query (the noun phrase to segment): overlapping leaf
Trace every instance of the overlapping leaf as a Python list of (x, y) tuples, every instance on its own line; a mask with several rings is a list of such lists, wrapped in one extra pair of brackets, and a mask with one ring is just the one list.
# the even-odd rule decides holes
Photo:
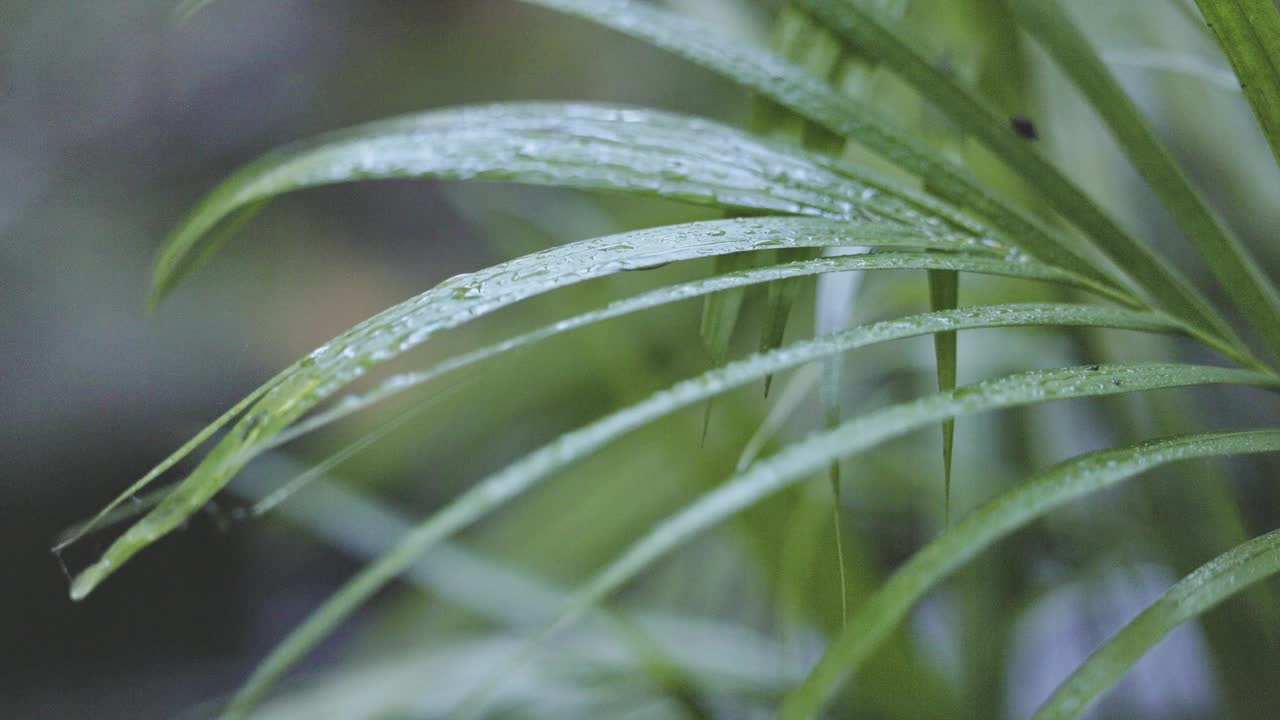
[[(262, 395), (191, 474), (150, 513), (114, 541), (99, 561), (82, 571), (72, 585), (72, 597), (81, 598), (135, 553), (174, 528), (211, 498), (235, 473), (278, 434), (312, 408), (373, 367), (426, 341), (433, 335), (519, 301), (573, 283), (668, 262), (764, 249), (879, 244), (966, 248), (983, 248), (980, 242), (958, 236), (928, 236), (899, 225), (863, 224), (814, 218), (761, 218), (703, 222), (624, 233), (554, 248), (451, 279), (364, 322), (293, 365), (256, 394)], [(102, 512), (106, 514), (129, 496), (124, 494)], [(130, 494), (141, 489), (141, 482), (130, 489)], [(170, 465), (181, 456), (165, 460)], [(230, 413), (218, 422), (229, 422)]]
[[(867, 345), (937, 332), (982, 327), (1034, 325), (1089, 326), (1160, 332), (1176, 331), (1177, 325), (1155, 314), (1101, 307), (1057, 304), (1032, 304), (966, 308), (887, 321), (805, 341), (708, 371), (561, 437), (481, 482), (413, 530), (395, 548), (362, 571), (295, 630), (257, 670), (233, 706), (233, 715), (245, 712), (296, 661), (360, 605), (432, 547), (578, 459), (583, 458), (623, 434), (659, 417), (777, 372)], [(862, 418), (857, 427), (873, 426), (866, 443), (962, 412), (1060, 397), (1079, 397), (1202, 382), (1266, 382), (1262, 376), (1243, 370), (1171, 366), (1113, 368), (1090, 373), (1074, 369), (1026, 375), (957, 390), (906, 406), (895, 406), (905, 417), (893, 415)], [(800, 443), (779, 457), (795, 464), (807, 455), (824, 465), (841, 454), (840, 440), (848, 434), (849, 423), (823, 436), (827, 444)], [(654, 556), (652, 543), (626, 556), (588, 596), (594, 598), (615, 586)], [(684, 536), (661, 532), (662, 550)], [(748, 484), (755, 481), (760, 471), (752, 468), (743, 477)], [(728, 507), (713, 497), (721, 513)], [(701, 503), (690, 509), (703, 516)], [(773, 467), (768, 460), (754, 467)]]

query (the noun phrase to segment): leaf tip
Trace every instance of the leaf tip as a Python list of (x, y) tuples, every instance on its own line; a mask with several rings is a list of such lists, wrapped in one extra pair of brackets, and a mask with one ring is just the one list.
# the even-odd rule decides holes
[(100, 561), (77, 575), (71, 584), (69, 593), (71, 600), (78, 602), (86, 598), (97, 586), (106, 575), (106, 569), (103, 564), (106, 561)]

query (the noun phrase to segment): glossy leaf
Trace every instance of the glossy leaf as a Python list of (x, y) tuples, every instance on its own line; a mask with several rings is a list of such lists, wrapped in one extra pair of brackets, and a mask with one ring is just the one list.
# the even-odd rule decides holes
[(1054, 282), (1102, 293), (1084, 281), (1034, 263), (1009, 261), (993, 258), (955, 253), (920, 253), (883, 251), (864, 255), (825, 257), (806, 261), (755, 268), (666, 287), (617, 301), (601, 309), (587, 312), (449, 359), (426, 370), (397, 374), (363, 395), (347, 397), (290, 427), (266, 443), (266, 447), (275, 447), (401, 393), (457, 370), (510, 351), (514, 351), (561, 333), (627, 314), (724, 290), (769, 282), (807, 277), (814, 274), (880, 270), (925, 270), (934, 269), (996, 275)]
[(927, 230), (948, 231), (943, 222), (955, 213), (903, 191), (894, 193), (836, 170), (833, 160), (761, 139), (721, 124), (659, 111), (575, 103), (524, 103), (461, 108), (421, 113), (360, 125), (277, 150), (243, 167), (214, 189), (172, 233), (157, 256), (151, 299), (156, 302), (212, 251), (211, 232), (233, 215), (286, 192), (328, 184), (390, 178), (431, 178), (505, 181), (651, 195), (733, 209), (869, 220), (890, 220)]
[[(764, 249), (876, 244), (950, 244), (958, 248), (982, 246), (962, 239), (930, 238), (900, 226), (841, 222), (811, 218), (764, 218), (705, 222), (631, 232), (552, 248), (466, 275), (457, 276), (362, 323), (302, 359), (275, 378), (269, 388), (260, 389), (243, 416), (192, 473), (154, 509), (113, 542), (98, 561), (81, 572), (72, 583), (72, 598), (82, 598), (139, 550), (168, 533), (217, 493), (234, 474), (293, 421), (373, 367), (417, 346), (438, 333), (527, 298), (582, 281), (668, 262)], [(154, 471), (114, 502), (112, 507), (139, 490), (159, 473)], [(165, 461), (172, 465), (184, 452)]]

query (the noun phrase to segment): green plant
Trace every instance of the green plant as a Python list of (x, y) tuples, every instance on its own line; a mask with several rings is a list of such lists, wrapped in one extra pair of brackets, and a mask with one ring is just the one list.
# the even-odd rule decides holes
[[(680, 409), (707, 402), (733, 388), (761, 382), (808, 363), (822, 363), (826, 428), (746, 466), (661, 522), (563, 602), (550, 634), (587, 615), (627, 643), (646, 672), (689, 714), (709, 714), (699, 698), (714, 681), (654, 649), (626, 615), (597, 611), (608, 596), (702, 532), (786, 490), (803, 499), (799, 486), (829, 468), (835, 489), (843, 482), (839, 461), (923, 428), (941, 426), (943, 532), (872, 591), (866, 565), (839, 554), (839, 580), (829, 590), (843, 605), (820, 660), (801, 682), (775, 677), (777, 694), (759, 701), (788, 718), (813, 717), (830, 705), (893, 707), (845, 685), (885, 646), (899, 648), (877, 677), (905, 668), (927, 673), (898, 627), (922, 596), (999, 540), (1073, 500), (1171, 462), (1280, 450), (1280, 430), (1208, 431), (1184, 421), (1169, 394), (1150, 395), (1154, 440), (1109, 436), (1112, 445), (1054, 465), (950, 521), (955, 418), (1073, 398), (1101, 398), (1200, 385), (1280, 387), (1280, 298), (1267, 275), (1191, 183), (1081, 31), (1054, 1), (974, 0), (931, 7), (946, 18), (973, 13), (985, 20), (966, 33), (978, 87), (911, 35), (906, 1), (794, 0), (778, 15), (775, 53), (720, 35), (671, 12), (638, 1), (526, 0), (652, 43), (745, 87), (758, 98), (752, 132), (667, 112), (579, 103), (521, 103), (438, 111), (371, 123), (279, 150), (240, 170), (207, 196), (165, 243), (156, 264), (151, 302), (158, 302), (243, 222), (279, 194), (330, 183), (413, 177), (510, 181), (662, 197), (724, 210), (739, 216), (645, 229), (548, 248), (439, 285), (362, 323), (286, 369), (224, 414), (61, 544), (81, 538), (204, 442), (227, 430), (196, 468), (166, 492), (72, 583), (72, 597), (83, 598), (132, 556), (198, 511), (253, 459), (286, 442), (440, 377), (587, 325), (703, 296), (702, 334), (715, 367), (555, 439), (486, 478), (409, 531), (395, 547), (371, 563), (268, 656), (229, 707), (232, 717), (247, 713), (290, 666), (377, 592), (455, 535), (615, 440)], [(1068, 75), (1178, 226), (1265, 352), (1261, 357), (1199, 289), (1148, 243), (1138, 239), (1037, 147), (1038, 126), (1021, 111), (1029, 104), (1023, 31)], [(1083, 664), (1039, 712), (1042, 717), (1075, 716), (1167, 631), (1280, 570), (1280, 534), (1244, 537), (1232, 497), (1218, 484), (1181, 489), (1187, 503), (1204, 509), (1209, 536), (1235, 546), (1187, 576)], [(359, 395), (324, 405), (365, 373), (448, 330), (521, 301), (593, 279), (705, 258), (716, 258), (712, 277), (658, 287), (409, 373), (396, 374)], [(931, 311), (783, 344), (802, 280), (826, 272), (926, 269)], [(1270, 3), (1199, 2), (1233, 65), (1270, 145), (1280, 157), (1280, 15)], [(934, 338), (938, 392), (841, 419), (842, 353), (926, 334)], [(957, 388), (957, 334), (972, 329), (1023, 326), (1058, 328), (1088, 361), (1068, 367), (1014, 372)], [(959, 305), (959, 272), (1042, 282), (1038, 302)], [(813, 521), (779, 529), (776, 515), (746, 523), (763, 538), (783, 537), (777, 594), (789, 596), (787, 559), (816, 553)], [(759, 353), (729, 360), (748, 286), (768, 285)], [(1219, 635), (1229, 645), (1244, 626), (1274, 630), (1265, 587)], [(1103, 361), (1128, 349), (1131, 332), (1159, 338), (1140, 347), (1163, 362)], [(1139, 426), (1137, 405), (1107, 404), (1119, 426)], [(1231, 363), (1225, 366), (1178, 362), (1177, 358), (1211, 351)], [(1176, 565), (1203, 548), (1166, 540)], [(260, 506), (272, 507), (312, 476), (304, 475)], [(865, 255), (823, 255), (822, 250), (871, 247)], [(954, 702), (943, 684), (927, 702)], [(838, 315), (846, 296), (814, 312)], [(1247, 688), (1233, 709), (1250, 714)], [(1156, 520), (1153, 533), (1177, 533), (1166, 521)], [(989, 698), (972, 706), (976, 716), (994, 707)], [(815, 614), (816, 601), (790, 599)]]

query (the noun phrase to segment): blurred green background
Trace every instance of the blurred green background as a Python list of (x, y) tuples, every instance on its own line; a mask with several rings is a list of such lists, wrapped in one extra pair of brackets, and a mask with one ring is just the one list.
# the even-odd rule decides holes
[[(180, 26), (162, 0), (0, 0), (0, 538), (8, 562), (0, 627), (0, 717), (160, 717), (190, 712), (227, 691), (395, 529), (395, 519), (419, 518), (477, 478), (554, 436), (706, 367), (694, 305), (609, 323), (476, 370), (411, 399), (433, 405), (286, 507), (285, 520), (237, 520), (235, 495), (138, 559), (85, 603), (73, 604), (50, 546), (60, 530), (91, 513), (279, 368), (364, 318), (452, 276), (555, 243), (713, 215), (674, 204), (506, 186), (387, 182), (310, 190), (272, 205), (153, 315), (144, 308), (151, 252), (196, 198), (237, 165), (287, 141), (388, 115), (464, 103), (519, 99), (586, 99), (652, 106), (742, 123), (750, 99), (714, 77), (637, 43), (552, 14), (502, 0), (219, 2)], [(954, 595), (991, 597), (986, 609), (939, 597), (914, 618), (901, 684), (883, 692), (918, 695), (919, 705), (878, 704), (883, 717), (910, 717), (921, 708), (964, 707), (949, 717), (1024, 715), (1095, 642), (1181, 573), (1165, 528), (1199, 518), (1199, 509), (1148, 500), (1135, 488), (1089, 503), (988, 557), (959, 579)], [(465, 538), (469, 548), (567, 587), (610, 557), (658, 518), (732, 470), (770, 407), (753, 387), (718, 401), (706, 447), (698, 447), (701, 408), (635, 434)], [(1280, 178), (1240, 96), (1217, 72), (1226, 67), (1209, 39), (1168, 3), (1071, 4), (1192, 174), (1275, 277)], [(769, 676), (784, 684), (815, 650), (813, 631), (838, 624), (829, 523), (820, 486), (749, 514), (743, 525), (692, 547), (627, 596), (627, 603), (759, 631)], [(942, 505), (935, 433), (852, 462), (846, 501), (855, 589), (872, 583), (940, 528)], [(1032, 101), (1045, 149), (1131, 227), (1169, 251), (1205, 287), (1205, 278), (1169, 220), (1062, 80), (1031, 50)], [(960, 423), (954, 506), (961, 512), (1046, 463), (1126, 437), (1096, 406), (1074, 404)], [(308, 672), (470, 637), (524, 600), (498, 597), (492, 612), (467, 606), (486, 594), (435, 587), (430, 593), (398, 588), (310, 659)], [(1160, 717), (1215, 717), (1222, 674), (1194, 626), (1165, 643), (1102, 712)], [(709, 271), (710, 263), (692, 263), (585, 285), (499, 313), (396, 364), (408, 368), (627, 293)], [(848, 365), (844, 404), (862, 409), (930, 391), (933, 349), (923, 341), (862, 353)], [(982, 330), (961, 338), (961, 379), (1096, 358), (1063, 336)], [(256, 463), (239, 492), (262, 492), (393, 417), (402, 404), (363, 415)], [(1248, 530), (1269, 529), (1277, 521), (1274, 460), (1232, 462)], [(738, 35), (764, 42), (774, 3), (688, 0), (668, 3)], [(867, 279), (877, 302), (854, 317), (873, 320), (926, 306), (923, 278)], [(1278, 416), (1275, 401), (1243, 403), (1218, 392), (1196, 406), (1191, 426), (1221, 427)], [(781, 380), (774, 400), (797, 398), (785, 436), (796, 436), (819, 424), (812, 372)], [(1032, 285), (966, 280), (962, 301), (1041, 297)], [(1104, 341), (1098, 346), (1121, 357), (1159, 357), (1164, 346)], [(965, 47), (964, 22), (945, 16), (934, 42)], [(812, 545), (807, 566), (788, 567), (786, 540)], [(476, 664), (466, 678), (482, 684), (490, 659), (457, 652), (453, 660)], [(1159, 59), (1175, 49), (1203, 65), (1172, 72)], [(74, 567), (103, 547), (93, 537), (64, 559)], [(814, 321), (808, 304), (797, 309), (791, 335), (807, 334)], [(325, 489), (380, 498), (371, 508), (341, 493), (324, 506)], [(731, 705), (723, 717), (748, 717), (753, 709)]]

